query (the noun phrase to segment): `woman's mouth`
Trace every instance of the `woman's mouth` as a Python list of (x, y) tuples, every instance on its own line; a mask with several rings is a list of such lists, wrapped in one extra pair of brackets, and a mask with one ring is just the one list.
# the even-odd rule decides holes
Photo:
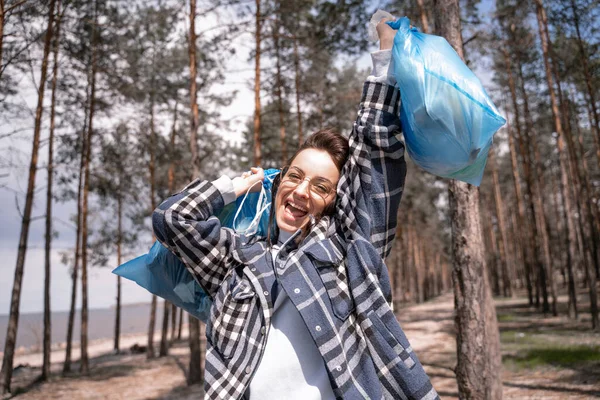
[(285, 206), (285, 210), (286, 214), (290, 216), (295, 220), (303, 218), (308, 214), (308, 210), (306, 206), (303, 206), (293, 202), (294, 201), (287, 201)]

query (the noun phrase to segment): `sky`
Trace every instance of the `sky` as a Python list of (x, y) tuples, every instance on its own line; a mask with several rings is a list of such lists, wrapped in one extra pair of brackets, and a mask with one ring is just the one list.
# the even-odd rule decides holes
[[(0, 177), (0, 250), (0, 315), (9, 313), (10, 302), (21, 222), (21, 216), (16, 204), (22, 209), (26, 190), (28, 167), (31, 151), (31, 133), (0, 140), (0, 159), (15, 165), (7, 176)], [(46, 171), (39, 168), (37, 175), (36, 193), (32, 217), (38, 217), (31, 223), (20, 304), (21, 313), (41, 312), (43, 308), (44, 240), (45, 190)], [(247, 120), (254, 113), (254, 94), (250, 87), (254, 77), (253, 61), (248, 61), (254, 38), (249, 34), (239, 36), (236, 46), (237, 52), (229, 59), (228, 70), (237, 72), (228, 72), (226, 82), (214, 89), (219, 92), (239, 91), (231, 105), (221, 112), (233, 120), (230, 138), (238, 140)], [(70, 305), (71, 281), (69, 269), (61, 262), (61, 252), (72, 251), (75, 241), (75, 228), (70, 220), (76, 209), (74, 202), (60, 203), (54, 202), (53, 207), (54, 230), (58, 232), (58, 237), (53, 240), (51, 263), (51, 307), (53, 311), (67, 311)], [(116, 289), (116, 277), (110, 271), (118, 265), (114, 259), (106, 268), (89, 268), (89, 308), (107, 308), (115, 305)], [(33, 119), (37, 98), (31, 76), (27, 75), (21, 81), (20, 99), (27, 104), (32, 114), (11, 122), (11, 126), (0, 126), (0, 135), (17, 128), (33, 131)], [(123, 279), (122, 300), (124, 304), (149, 302), (151, 298), (149, 293), (132, 282)], [(370, 67), (370, 55), (366, 53), (357, 60), (360, 68)], [(491, 79), (491, 71), (478, 71), (479, 76), (486, 87)], [(47, 149), (44, 145), (40, 150), (39, 166), (45, 165)], [(139, 248), (137, 254), (143, 254), (147, 249)], [(78, 309), (80, 304), (81, 296), (78, 292)], [(43, 139), (47, 133), (46, 129), (42, 134)], [(148, 239), (148, 248), (151, 244)]]

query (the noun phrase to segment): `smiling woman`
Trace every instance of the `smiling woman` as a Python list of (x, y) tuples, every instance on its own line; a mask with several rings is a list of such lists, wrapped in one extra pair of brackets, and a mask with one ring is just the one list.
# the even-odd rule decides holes
[(224, 176), (213, 182), (197, 180), (158, 207), (153, 214), (153, 226), (157, 239), (179, 257), (213, 301), (206, 329), (207, 341), (205, 392), (208, 399), (326, 399), (385, 398), (434, 399), (438, 397), (391, 310), (391, 287), (384, 260), (391, 248), (396, 230), (396, 218), (406, 171), (398, 110), (400, 95), (388, 73), (394, 30), (381, 22), (378, 26), (382, 51), (373, 53), (374, 69), (365, 83), (357, 119), (349, 138), (330, 130), (318, 131), (308, 138), (273, 183), (268, 237), (241, 234), (222, 226), (217, 217), (223, 207), (248, 191), (258, 190), (265, 173), (260, 167), (233, 179)]

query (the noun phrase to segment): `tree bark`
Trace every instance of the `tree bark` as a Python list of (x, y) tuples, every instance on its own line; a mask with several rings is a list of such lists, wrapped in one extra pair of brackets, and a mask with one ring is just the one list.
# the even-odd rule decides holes
[[(122, 238), (123, 234), (122, 229), (122, 210), (123, 206), (122, 195), (122, 179), (119, 175), (119, 181), (117, 199), (117, 265), (121, 265), (122, 261)], [(115, 321), (114, 344), (113, 348), (117, 355), (120, 351), (120, 338), (121, 316), (121, 276), (117, 276), (117, 285), (116, 308)]]
[(183, 309), (181, 308), (179, 308), (178, 328), (177, 339), (180, 340), (181, 340), (182, 336), (183, 315)]
[[(561, 178), (565, 192), (564, 199), (568, 217), (573, 214), (573, 209), (568, 189), (570, 186), (568, 173), (569, 169), (569, 164), (568, 155), (564, 148), (564, 144), (566, 137), (565, 131), (563, 129), (559, 111), (559, 107), (554, 89), (552, 73), (549, 57), (549, 41), (545, 19), (545, 12), (542, 0), (536, 0), (536, 13), (538, 21), (539, 32), (542, 45), (543, 58), (551, 104), (551, 108), (555, 126), (558, 136), (557, 144), (559, 152), (559, 157), (561, 168)], [(586, 278), (588, 278), (590, 301), (590, 308), (592, 320), (592, 329), (598, 329), (598, 310), (595, 274), (589, 272), (591, 268), (584, 255), (583, 261)], [(577, 196), (577, 188), (573, 193)], [(576, 174), (571, 174), (577, 179)], [(578, 199), (576, 196), (575, 202), (576, 204)], [(569, 217), (568, 221), (573, 219)], [(576, 229), (573, 225), (572, 229)], [(581, 212), (578, 216), (581, 217)]]
[(11, 298), (10, 312), (6, 335), (2, 367), (0, 373), (0, 393), (5, 394), (10, 392), (13, 367), (14, 353), (18, 326), (21, 288), (27, 249), (29, 229), (34, 197), (35, 185), (43, 110), (43, 105), (48, 66), (48, 61), (53, 33), (55, 0), (51, 0), (49, 5), (48, 20), (45, 38), (41, 70), (41, 76), (38, 91), (38, 101), (36, 110), (32, 148), (25, 205), (23, 212), (20, 237)]
[(190, 0), (190, 10), (189, 21), (190, 25), (189, 36), (189, 56), (190, 78), (190, 95), (191, 121), (190, 143), (191, 159), (193, 170), (193, 178), (197, 178), (200, 173), (199, 166), (198, 151), (197, 134), (199, 123), (199, 113), (197, 101), (197, 75), (196, 40), (197, 36), (195, 30), (196, 4), (196, 0)]
[(422, 31), (424, 33), (429, 33), (428, 19), (424, 5), (424, 1), (422, 0), (417, 0), (417, 3), (419, 11), (421, 23)]
[[(193, 150), (192, 154), (197, 156), (197, 131), (199, 123), (198, 114), (196, 76), (196, 37), (194, 20), (196, 15), (196, 0), (190, 0), (190, 40), (189, 44), (190, 70), (191, 83), (190, 90), (190, 104), (192, 115), (192, 123), (190, 139), (190, 145)], [(187, 380), (188, 385), (199, 382), (203, 380), (202, 372), (200, 368), (200, 359), (201, 361), (198, 321), (189, 314), (189, 334), (190, 362)], [(194, 177), (199, 176), (199, 167), (197, 162), (194, 166)], [(181, 336), (181, 320), (180, 325), (179, 336)]]
[(276, 92), (278, 103), (278, 108), (280, 131), (281, 162), (281, 166), (286, 165), (288, 157), (287, 152), (286, 133), (284, 113), (283, 102), (281, 70), (281, 65), (280, 44), (279, 40), (280, 34), (280, 25), (278, 19), (276, 19), (274, 25), (274, 32), (273, 37), (276, 59)]
[[(150, 187), (150, 206), (152, 211), (156, 209), (156, 183), (155, 170), (156, 134), (154, 124), (154, 90), (151, 88), (150, 103), (150, 124), (149, 151), (150, 159), (148, 167), (149, 167)], [(152, 295), (149, 320), (146, 353), (148, 359), (155, 358), (154, 341), (154, 333), (156, 321), (157, 298), (156, 295)], [(153, 70), (152, 83), (152, 87), (154, 83), (154, 72)], [(155, 237), (153, 233), (153, 241)]]
[[(517, 152), (509, 119), (507, 117), (507, 130), (509, 142), (509, 148), (511, 156), (511, 164), (518, 212), (520, 221), (527, 221), (527, 217), (524, 198), (521, 187), (521, 179), (518, 164)], [(532, 271), (531, 258), (530, 256), (532, 249), (525, 249), (524, 238), (523, 239), (524, 234), (521, 230), (517, 230), (518, 240), (521, 259), (523, 260), (525, 280), (528, 295), (529, 305), (534, 305), (533, 294)]]
[(514, 282), (514, 262), (508, 247), (508, 239), (506, 225), (506, 219), (504, 206), (498, 175), (497, 166), (495, 160), (495, 153), (494, 148), (490, 149), (488, 162), (492, 170), (494, 198), (501, 243), (500, 250), (502, 266), (501, 265), (502, 271), (503, 295), (507, 297), (513, 297), (512, 282)]
[(92, 152), (91, 151), (93, 135), (93, 121), (95, 105), (96, 72), (97, 66), (97, 50), (96, 46), (98, 1), (94, 1), (94, 14), (92, 26), (91, 46), (92, 50), (91, 54), (90, 89), (90, 110), (89, 114), (86, 153), (84, 168), (84, 181), (82, 207), (82, 270), (81, 284), (82, 292), (81, 321), (81, 338), (80, 342), (81, 350), (80, 373), (83, 375), (89, 375), (88, 336), (88, 291), (87, 268), (88, 220), (88, 200), (90, 181), (90, 168)]
[(45, 268), (44, 291), (44, 327), (43, 350), (43, 361), (41, 377), (42, 382), (48, 380), (50, 374), (51, 358), (50, 360), (51, 346), (51, 308), (50, 293), (51, 271), (51, 253), (52, 231), (52, 196), (54, 167), (53, 163), (55, 120), (56, 110), (56, 94), (58, 75), (58, 60), (60, 29), (61, 12), (60, 7), (60, 0), (56, 3), (57, 13), (56, 28), (53, 40), (53, 70), (50, 121), (50, 126), (48, 142), (47, 180), (46, 203), (45, 240)]
[(191, 385), (202, 382), (202, 374), (201, 361), (202, 359), (200, 345), (200, 321), (188, 314), (189, 337), (190, 355), (189, 370), (187, 378), (187, 384)]
[[(177, 120), (177, 112), (178, 102), (176, 101), (174, 109), (173, 123), (170, 136), (170, 146), (171, 160), (169, 165), (168, 176), (168, 189), (170, 194), (174, 193), (175, 187), (175, 160), (174, 156), (175, 150), (175, 143)], [(177, 309), (175, 305), (171, 303), (171, 336), (170, 345), (174, 342), (175, 337), (176, 325), (176, 319), (177, 317), (176, 313)], [(161, 344), (162, 347), (162, 341)]]
[[(546, 189), (543, 170), (543, 163), (540, 154), (533, 122), (529, 108), (529, 102), (527, 92), (525, 88), (525, 83), (522, 65), (519, 59), (517, 61), (517, 70), (520, 86), (521, 96), (523, 100), (523, 108), (526, 127), (525, 134), (525, 146), (528, 152), (533, 150), (534, 159), (532, 163), (534, 174), (534, 209), (537, 213), (540, 235), (540, 239), (545, 263), (549, 271), (548, 276), (551, 290), (553, 315), (557, 316), (557, 290), (553, 272), (554, 266), (550, 243), (550, 236), (551, 229), (545, 214), (543, 194)], [(532, 157), (528, 157), (530, 161)]]
[(87, 140), (87, 125), (89, 117), (89, 101), (90, 83), (88, 79), (86, 90), (86, 94), (84, 122), (80, 137), (81, 143), (81, 147), (79, 171), (78, 181), (77, 202), (77, 207), (76, 240), (74, 254), (74, 264), (71, 276), (72, 282), (71, 291), (70, 308), (68, 320), (66, 343), (65, 360), (63, 366), (63, 376), (72, 371), (71, 370), (72, 346), (73, 332), (76, 308), (77, 287), (81, 246), (82, 210), (82, 202), (83, 182), (85, 159)]
[[(449, 183), (449, 203), (451, 215), (452, 233), (453, 279), (455, 299), (457, 338), (457, 362), (456, 373), (460, 398), (465, 399), (502, 399), (501, 361), (496, 314), (487, 277), (479, 211), (479, 188), (452, 179)], [(462, 59), (463, 51), (459, 5), (457, 0), (434, 0), (434, 7), (436, 15), (435, 22), (436, 33), (446, 38)]]
[[(515, 120), (515, 126), (517, 134), (517, 138), (520, 152), (523, 158), (523, 169), (525, 177), (525, 186), (527, 194), (524, 198), (527, 207), (533, 220), (525, 219), (527, 227), (527, 247), (532, 251), (533, 261), (538, 273), (537, 277), (538, 287), (541, 291), (543, 312), (546, 313), (550, 311), (550, 307), (548, 299), (547, 282), (547, 272), (546, 268), (551, 268), (551, 264), (551, 260), (542, 260), (542, 253), (543, 243), (539, 242), (540, 238), (545, 236), (538, 229), (540, 219), (543, 219), (543, 211), (536, 208), (534, 202), (534, 197), (538, 197), (536, 184), (536, 180), (531, 171), (531, 163), (529, 151), (519, 120), (519, 110), (516, 92), (516, 86), (514, 81), (510, 59), (508, 52), (504, 49), (504, 55)], [(546, 267), (544, 261), (550, 262)]]
[(253, 162), (254, 166), (260, 166), (262, 162), (261, 145), (261, 113), (260, 90), (261, 83), (260, 80), (260, 69), (261, 47), (261, 23), (260, 4), (260, 0), (256, 0), (256, 21), (255, 26), (256, 30), (255, 35), (255, 47), (256, 45), (255, 53), (255, 82), (254, 86), (255, 102), (254, 125), (254, 132), (253, 136), (254, 142), (254, 157)]

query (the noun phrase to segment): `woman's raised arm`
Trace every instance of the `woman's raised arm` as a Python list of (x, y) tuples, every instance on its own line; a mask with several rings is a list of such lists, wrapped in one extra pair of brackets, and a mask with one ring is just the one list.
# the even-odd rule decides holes
[(373, 62), (373, 71), (365, 83), (357, 118), (349, 138), (350, 154), (348, 161), (342, 171), (338, 192), (336, 218), (341, 225), (347, 240), (355, 239), (356, 234), (371, 242), (383, 259), (388, 255), (395, 235), (398, 208), (402, 193), (406, 171), (406, 165), (404, 157), (404, 145), (400, 138), (401, 126), (399, 117), (400, 95), (393, 78), (388, 74), (394, 31), (382, 22), (378, 27), (382, 50), (372, 54)]

